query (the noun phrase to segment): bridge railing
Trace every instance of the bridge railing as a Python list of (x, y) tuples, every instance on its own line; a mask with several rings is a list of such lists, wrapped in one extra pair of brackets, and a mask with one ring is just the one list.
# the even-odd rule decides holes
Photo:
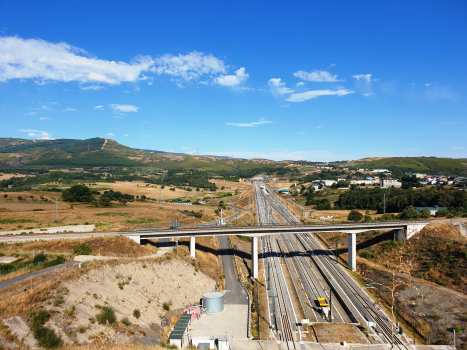
[(180, 227), (172, 230), (170, 227), (161, 227), (140, 229), (124, 231), (128, 233), (141, 233), (165, 230), (177, 231), (180, 230), (201, 230), (224, 231), (229, 230), (234, 231), (237, 229), (256, 229), (301, 227), (301, 229), (312, 228), (325, 228), (330, 226), (335, 227), (349, 228), (358, 227), (367, 227), (390, 226), (401, 226), (419, 223), (428, 223), (431, 221), (423, 220), (406, 220), (402, 221), (388, 221), (372, 222), (350, 223), (340, 223), (318, 224), (309, 224), (305, 225), (297, 223), (298, 224), (263, 224), (243, 226), (193, 226), (189, 225)]

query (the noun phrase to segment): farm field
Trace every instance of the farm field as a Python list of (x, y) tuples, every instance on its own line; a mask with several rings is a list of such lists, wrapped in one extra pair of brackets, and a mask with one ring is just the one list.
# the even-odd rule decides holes
[[(118, 182), (93, 185), (89, 184), (91, 189), (98, 191), (102, 194), (106, 191), (111, 190), (133, 195), (137, 198), (145, 195), (149, 200), (129, 202), (125, 205), (113, 201), (109, 207), (96, 207), (88, 203), (74, 203), (61, 201), (61, 192), (6, 192), (7, 197), (0, 196), (0, 231), (19, 230), (23, 231), (51, 226), (58, 226), (55, 222), (55, 195), (59, 196), (58, 200), (59, 218), (58, 225), (95, 224), (97, 231), (108, 230), (110, 220), (110, 230), (154, 226), (169, 226), (171, 221), (179, 221), (181, 225), (189, 225), (215, 221), (220, 217), (215, 211), (219, 210), (220, 201), (227, 203), (236, 201), (240, 196), (225, 196), (225, 192), (198, 192), (194, 191), (190, 192), (177, 188), (173, 192), (167, 185), (162, 191), (162, 204), (159, 203), (160, 187), (156, 185), (147, 185), (140, 182)], [(206, 205), (194, 205), (174, 204), (166, 201), (177, 199), (181, 201), (205, 197), (211, 198)], [(244, 189), (249, 185), (220, 180), (215, 180), (227, 190)], [(232, 215), (236, 212), (228, 206), (223, 211), (224, 218)], [(202, 218), (194, 218), (190, 211), (201, 212)], [(18, 200), (19, 196), (24, 200)], [(185, 196), (185, 191), (189, 196)]]

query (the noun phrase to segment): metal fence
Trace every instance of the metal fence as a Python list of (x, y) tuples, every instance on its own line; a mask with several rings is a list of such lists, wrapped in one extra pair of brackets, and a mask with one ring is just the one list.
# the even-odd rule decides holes
[(0, 290), (0, 300), (5, 300), (21, 295), (38, 287), (47, 283), (57, 281), (65, 277), (70, 276), (78, 272), (80, 263), (76, 263), (72, 265), (66, 266), (49, 271), (44, 271), (41, 273), (31, 277), (9, 285), (9, 286)]

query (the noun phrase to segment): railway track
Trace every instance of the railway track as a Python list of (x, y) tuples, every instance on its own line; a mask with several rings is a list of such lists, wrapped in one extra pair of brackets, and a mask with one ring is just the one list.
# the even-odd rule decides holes
[[(276, 244), (272, 236), (265, 236), (261, 238), (261, 246), (268, 265), (267, 283), (270, 287), (268, 295), (271, 302), (272, 314), (275, 327), (280, 336), (281, 341), (286, 345), (287, 349), (296, 349), (295, 334), (297, 330), (294, 310), (283, 272)], [(277, 220), (272, 213), (272, 208), (268, 200), (264, 199), (262, 191), (259, 189), (259, 185), (255, 181), (255, 197), (259, 224), (266, 224), (277, 223)]]
[[(305, 242), (304, 247), (314, 254), (317, 261), (321, 260), (323, 270), (333, 271), (333, 275), (339, 279), (336, 282), (347, 289), (358, 304), (354, 306), (359, 309), (363, 314), (364, 319), (360, 321), (374, 321), (377, 325), (376, 330), (388, 343), (392, 343), (392, 338), (394, 335), (394, 344), (400, 349), (409, 349), (396, 333), (392, 331), (392, 324), (388, 324), (388, 320), (382, 317), (375, 307), (375, 304), (366, 297), (361, 290), (349, 276), (338, 266), (338, 262), (330, 255), (330, 253), (322, 249), (322, 248), (310, 234), (304, 233), (299, 233), (298, 236), (301, 242)], [(320, 259), (314, 252), (324, 252), (324, 254), (320, 254)]]

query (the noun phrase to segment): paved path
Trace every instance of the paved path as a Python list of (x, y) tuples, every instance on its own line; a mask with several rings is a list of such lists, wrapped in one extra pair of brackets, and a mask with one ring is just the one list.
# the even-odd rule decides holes
[(55, 270), (60, 269), (66, 266), (71, 266), (79, 262), (72, 260), (63, 264), (51, 267), (36, 271), (7, 280), (3, 282), (0, 282), (0, 290), (8, 287), (13, 284), (17, 284), (18, 283), (23, 282), (32, 277), (37, 277), (42, 275), (47, 274)]
[(226, 236), (219, 236), (219, 240), (222, 263), (223, 272), (225, 276), (226, 288), (225, 298), (224, 300), (226, 304), (232, 304), (239, 305), (243, 304), (248, 305), (247, 297), (244, 291), (240, 286), (238, 282), (235, 269), (232, 258), (232, 251), (229, 245), (228, 240)]

